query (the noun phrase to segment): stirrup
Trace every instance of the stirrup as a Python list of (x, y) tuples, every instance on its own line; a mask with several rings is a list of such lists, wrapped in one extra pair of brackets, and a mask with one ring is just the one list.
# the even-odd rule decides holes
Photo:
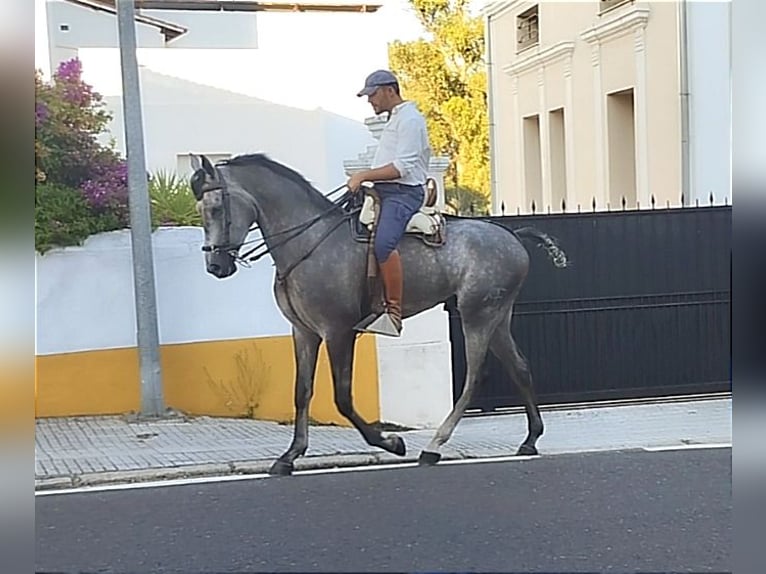
[(401, 335), (401, 328), (398, 328), (391, 317), (388, 313), (383, 313), (379, 315), (370, 315), (358, 323), (354, 328), (357, 331), (383, 335), (385, 336), (398, 337)]

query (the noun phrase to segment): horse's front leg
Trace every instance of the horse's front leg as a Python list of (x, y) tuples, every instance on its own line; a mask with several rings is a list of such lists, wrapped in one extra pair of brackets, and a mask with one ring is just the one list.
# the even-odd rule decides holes
[(293, 441), (288, 449), (272, 466), (269, 472), (274, 475), (290, 475), (293, 471), (295, 459), (305, 454), (308, 446), (308, 422), (309, 406), (313, 393), (315, 372), (319, 347), (322, 339), (317, 335), (304, 329), (293, 327), (294, 350), (296, 365), (295, 396), (295, 424)]
[(389, 452), (402, 456), (406, 454), (406, 447), (402, 438), (394, 434), (384, 437), (379, 430), (365, 421), (353, 407), (352, 394), (352, 379), (354, 350), (356, 334), (353, 330), (339, 334), (335, 334), (326, 338), (328, 353), (332, 372), (335, 404), (341, 414), (349, 420), (362, 435), (367, 443), (373, 446), (377, 446)]

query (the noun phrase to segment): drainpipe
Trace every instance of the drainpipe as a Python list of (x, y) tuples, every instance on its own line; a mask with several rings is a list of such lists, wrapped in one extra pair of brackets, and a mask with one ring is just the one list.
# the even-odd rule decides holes
[(491, 14), (487, 14), (485, 21), (485, 47), (486, 59), (485, 63), (487, 76), (487, 98), (488, 120), (489, 142), (490, 180), (490, 196), (492, 204), (492, 208), (498, 213), (500, 208), (498, 201), (496, 175), (496, 166), (495, 155), (496, 151), (495, 140), (495, 127), (494, 120), (492, 80), (493, 72), (491, 34), (491, 25), (490, 27)]
[(680, 68), (680, 94), (681, 116), (681, 187), (684, 200), (687, 205), (693, 205), (693, 200), (690, 194), (691, 190), (690, 138), (689, 80), (688, 61), (688, 0), (680, 0), (678, 4), (679, 10)]

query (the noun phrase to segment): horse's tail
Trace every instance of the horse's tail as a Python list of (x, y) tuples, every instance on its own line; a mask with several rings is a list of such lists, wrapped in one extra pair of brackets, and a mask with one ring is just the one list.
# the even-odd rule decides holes
[(543, 232), (533, 227), (523, 227), (518, 229), (514, 229), (513, 233), (521, 239), (530, 239), (536, 241), (537, 245), (545, 249), (555, 266), (559, 268), (566, 268), (568, 263), (566, 254), (558, 245), (555, 240)]

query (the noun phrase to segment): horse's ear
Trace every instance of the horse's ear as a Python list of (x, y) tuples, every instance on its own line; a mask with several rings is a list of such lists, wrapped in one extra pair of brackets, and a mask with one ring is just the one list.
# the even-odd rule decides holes
[(191, 166), (194, 172), (198, 171), (198, 170), (202, 169), (202, 166), (198, 157), (191, 153), (188, 155), (190, 156), (190, 160)]
[(201, 155), (202, 163), (203, 168), (211, 178), (215, 179), (217, 176), (214, 166), (211, 163), (206, 157), (205, 155)]

